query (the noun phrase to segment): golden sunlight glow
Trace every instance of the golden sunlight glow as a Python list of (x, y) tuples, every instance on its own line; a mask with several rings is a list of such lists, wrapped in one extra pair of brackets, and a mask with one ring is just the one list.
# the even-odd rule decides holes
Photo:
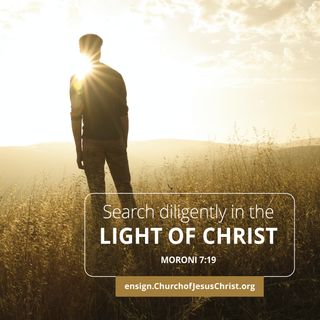
[(76, 64), (76, 73), (75, 73), (78, 80), (82, 80), (91, 72), (92, 68), (92, 64), (88, 56), (81, 54), (80, 56), (79, 54), (78, 60)]
[[(79, 36), (88, 33), (95, 33), (102, 37), (104, 44), (101, 49), (101, 62), (120, 72), (126, 84), (130, 123), (130, 140), (168, 139), (197, 139), (230, 142), (236, 132), (251, 142), (256, 142), (257, 132), (271, 132), (276, 141), (285, 141), (293, 135), (304, 138), (320, 136), (319, 116), (319, 75), (320, 61), (318, 57), (320, 33), (316, 32), (320, 7), (317, 1), (297, 1), (310, 4), (294, 6), (279, 6), (274, 4), (282, 1), (267, 1), (257, 16), (254, 1), (245, 1), (243, 5), (233, 6), (219, 0), (213, 13), (208, 1), (137, 1), (133, 3), (129, 1), (97, 1), (53, 1), (37, 0), (35, 6), (31, 0), (0, 0), (0, 24), (4, 26), (0, 31), (1, 50), (0, 57), (1, 116), (4, 120), (0, 127), (0, 145), (25, 145), (43, 142), (73, 140), (68, 113), (70, 109), (70, 80), (78, 80), (73, 83), (80, 90), (86, 77), (93, 76), (94, 68), (88, 56), (80, 55)], [(263, 12), (268, 9), (268, 22)]]

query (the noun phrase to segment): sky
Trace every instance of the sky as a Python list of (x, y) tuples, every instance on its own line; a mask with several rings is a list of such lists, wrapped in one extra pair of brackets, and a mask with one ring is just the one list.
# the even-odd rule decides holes
[(27, 145), (45, 142), (71, 141), (69, 87), (70, 76), (76, 71), (76, 61), (78, 54), (78, 37), (85, 33), (97, 33), (103, 38), (102, 61), (119, 71), (127, 84), (130, 125), (129, 140), (144, 140), (168, 138), (179, 139), (207, 140), (221, 142), (237, 141), (250, 143), (267, 139), (283, 142), (300, 138), (320, 138), (320, 50), (320, 0), (220, 0), (72, 0), (40, 1), (16, 0), (0, 0), (0, 109), (1, 113), (0, 136), (0, 145)]

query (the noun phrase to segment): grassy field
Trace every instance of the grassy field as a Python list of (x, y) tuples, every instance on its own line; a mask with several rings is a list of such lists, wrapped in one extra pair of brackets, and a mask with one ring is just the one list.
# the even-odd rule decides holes
[[(49, 183), (45, 178), (34, 183), (33, 187), (21, 189), (17, 187), (6, 188), (1, 191), (0, 236), (0, 319), (222, 319), (320, 319), (320, 313), (320, 151), (320, 146), (310, 146), (286, 148), (277, 148), (272, 143), (265, 145), (257, 145), (249, 148), (242, 145), (229, 145), (219, 157), (209, 150), (195, 158), (186, 157), (168, 161), (157, 167), (146, 168), (135, 174), (134, 188), (137, 192), (288, 192), (294, 195), (297, 202), (296, 223), (297, 227), (296, 236), (296, 272), (292, 277), (280, 279), (265, 279), (265, 298), (115, 298), (114, 293), (114, 279), (93, 279), (86, 276), (83, 270), (83, 200), (87, 192), (86, 182), (83, 175), (67, 178), (58, 184)], [(108, 191), (114, 191), (108, 175)], [(146, 249), (141, 253), (148, 257), (153, 253)]]

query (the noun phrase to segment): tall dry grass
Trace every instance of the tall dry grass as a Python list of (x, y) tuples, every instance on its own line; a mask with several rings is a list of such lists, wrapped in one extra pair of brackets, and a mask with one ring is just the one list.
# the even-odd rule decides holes
[[(0, 221), (0, 319), (7, 319), (320, 319), (320, 288), (319, 284), (320, 248), (320, 147), (308, 146), (297, 148), (279, 149), (271, 143), (249, 147), (244, 145), (230, 145), (218, 158), (209, 148), (207, 153), (196, 159), (180, 159), (153, 170), (144, 170), (134, 184), (135, 192), (291, 192), (297, 200), (297, 241), (296, 274), (290, 278), (266, 280), (265, 298), (210, 298), (152, 298), (115, 298), (114, 293), (114, 279), (93, 279), (86, 276), (83, 270), (83, 200), (88, 190), (83, 176), (66, 179), (58, 185), (49, 185), (46, 180), (36, 182), (30, 189), (21, 190), (17, 188), (2, 190)], [(152, 265), (152, 251), (146, 249), (144, 253)]]

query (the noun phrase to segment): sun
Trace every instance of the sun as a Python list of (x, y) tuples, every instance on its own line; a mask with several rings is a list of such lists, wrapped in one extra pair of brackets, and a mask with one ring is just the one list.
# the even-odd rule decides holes
[(78, 59), (76, 65), (76, 72), (75, 74), (78, 80), (83, 80), (92, 70), (92, 63), (88, 56), (84, 55), (85, 54), (80, 54), (78, 57)]

